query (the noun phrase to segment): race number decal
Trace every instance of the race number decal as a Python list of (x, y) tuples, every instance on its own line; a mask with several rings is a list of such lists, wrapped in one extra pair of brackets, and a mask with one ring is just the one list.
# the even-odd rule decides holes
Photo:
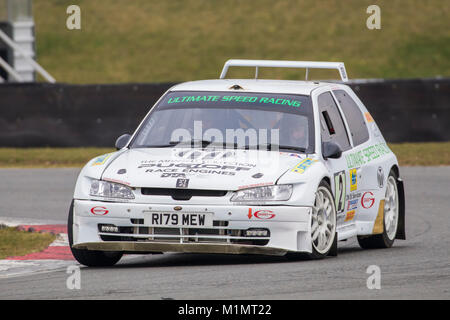
[(335, 191), (335, 205), (337, 213), (340, 213), (344, 211), (346, 202), (345, 203), (346, 197), (346, 176), (345, 171), (340, 171), (334, 175)]

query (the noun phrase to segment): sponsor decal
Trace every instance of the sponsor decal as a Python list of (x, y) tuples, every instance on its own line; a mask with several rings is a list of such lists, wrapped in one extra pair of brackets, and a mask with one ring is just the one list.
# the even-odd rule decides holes
[(304, 173), (306, 170), (308, 168), (316, 162), (318, 162), (319, 161), (310, 158), (306, 158), (295, 166), (295, 167), (290, 171), (300, 173)]
[(268, 210), (260, 210), (256, 212), (255, 211), (254, 215), (256, 218), (265, 220), (267, 219), (271, 219), (276, 216), (275, 215), (272, 211)]
[(373, 205), (375, 202), (375, 198), (372, 192), (365, 192), (362, 197), (361, 199), (361, 203), (362, 207), (366, 209), (370, 209)]
[(207, 169), (222, 170), (243, 171), (247, 171), (251, 169), (251, 167), (237, 166), (222, 164), (195, 163), (170, 163), (166, 164), (160, 163), (155, 164), (147, 164), (139, 166), (139, 168), (154, 168), (156, 169), (163, 168), (180, 169), (178, 168), (191, 170), (195, 172), (194, 168), (195, 169)]
[(368, 112), (365, 113), (365, 117), (367, 121), (367, 122), (372, 123), (370, 122), (374, 122), (374, 120), (370, 113)]
[(346, 215), (345, 221), (350, 221), (354, 219), (355, 214), (355, 210), (350, 210), (352, 211), (348, 211)]
[(357, 169), (352, 169), (349, 171), (350, 175), (350, 191), (354, 191), (357, 190)]
[(176, 188), (187, 188), (189, 183), (189, 179), (177, 179), (176, 184)]
[(235, 176), (236, 172), (227, 171), (219, 170), (194, 169), (186, 169), (182, 170), (178, 169), (148, 169), (144, 172), (149, 173), (161, 173), (160, 177), (163, 178), (184, 178), (190, 175), (197, 174), (201, 175), (203, 174), (214, 175), (218, 175)]
[(337, 213), (341, 213), (345, 210), (346, 188), (346, 176), (345, 171), (341, 171), (335, 174), (334, 173), (335, 194), (335, 205)]
[(187, 159), (182, 159), (172, 160), (167, 159), (163, 160), (148, 160), (142, 161), (137, 169), (144, 168), (146, 173), (152, 173), (161, 174), (160, 177), (165, 178), (185, 178), (190, 175), (220, 175), (235, 176), (241, 172), (248, 171), (255, 167), (257, 165), (237, 162), (226, 162), (211, 160), (207, 162), (188, 162)]
[(95, 159), (94, 160), (92, 164), (92, 166), (101, 165), (103, 165), (110, 156), (111, 158), (112, 153), (108, 153), (110, 154), (107, 154), (100, 156)]
[(297, 153), (292, 153), (280, 152), (280, 155), (285, 155), (293, 157), (302, 158), (302, 155)]
[(219, 151), (215, 150), (211, 151), (189, 150), (184, 150), (180, 151), (179, 149), (173, 149), (173, 156), (182, 160), (202, 160), (200, 161), (207, 160), (221, 160), (226, 159), (232, 157), (236, 157), (236, 152), (228, 150), (226, 151)]
[[(182, 173), (164, 173), (159, 177), (164, 178), (170, 178), (168, 177), (175, 178), (186, 178), (186, 174)], [(145, 171), (148, 172), (152, 172), (150, 171)]]
[(359, 199), (361, 197), (362, 193), (358, 192), (356, 193), (351, 193), (345, 197), (347, 198), (345, 199), (350, 200)]
[(90, 210), (92, 214), (97, 215), (104, 215), (108, 214), (109, 211), (108, 211), (106, 207), (98, 206), (91, 208), (91, 210)]
[(387, 154), (391, 153), (391, 151), (385, 142), (379, 144), (373, 145), (356, 152), (349, 154), (345, 156), (348, 168), (350, 169), (360, 167), (370, 162)]
[(354, 199), (352, 200), (348, 200), (347, 206), (347, 210), (356, 210), (359, 202), (359, 199)]
[(253, 216), (258, 219), (265, 220), (271, 219), (275, 217), (276, 214), (272, 211), (270, 210), (259, 210), (253, 213), (252, 210), (252, 208), (249, 208), (248, 215), (247, 215), (250, 220), (252, 217)]
[(172, 97), (167, 100), (168, 105), (172, 104), (183, 103), (207, 102), (214, 103), (212, 102), (247, 103), (265, 104), (284, 105), (296, 107), (300, 107), (302, 102), (301, 101), (282, 98), (274, 97), (263, 97), (243, 95), (222, 96), (214, 95), (187, 95), (189, 96)]

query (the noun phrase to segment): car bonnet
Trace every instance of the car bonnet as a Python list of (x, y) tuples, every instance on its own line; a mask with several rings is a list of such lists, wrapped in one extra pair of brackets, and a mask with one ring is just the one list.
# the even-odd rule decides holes
[(287, 171), (294, 168), (305, 159), (306, 155), (288, 152), (229, 149), (216, 150), (185, 148), (134, 148), (122, 153), (108, 165), (102, 175), (102, 179), (127, 185), (132, 187), (161, 188), (184, 188), (218, 190), (235, 190), (252, 187), (276, 184), (277, 180)]

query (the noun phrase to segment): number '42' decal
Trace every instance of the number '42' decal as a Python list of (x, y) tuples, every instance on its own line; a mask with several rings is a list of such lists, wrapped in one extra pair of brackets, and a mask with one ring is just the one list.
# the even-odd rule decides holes
[(346, 176), (345, 171), (340, 171), (334, 175), (335, 193), (335, 205), (337, 213), (341, 213), (345, 210), (346, 188)]

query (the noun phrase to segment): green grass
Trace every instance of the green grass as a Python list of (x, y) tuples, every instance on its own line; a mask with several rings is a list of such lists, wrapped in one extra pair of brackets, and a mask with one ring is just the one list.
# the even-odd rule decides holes
[(81, 167), (88, 161), (96, 156), (114, 151), (116, 149), (106, 148), (0, 148), (0, 167), (7, 168), (12, 168), (17, 167), (21, 168), (25, 167), (41, 167), (45, 168), (58, 167)]
[[(34, 0), (34, 12), (36, 27), (38, 61), (59, 81), (73, 83), (162, 82), (217, 78), (225, 60), (232, 58), (345, 61), (350, 78), (400, 78), (450, 76), (450, 6), (441, 0), (344, 0), (313, 1), (309, 0), (255, 0), (251, 1), (233, 0), (173, 0), (169, 1), (141, 0), (128, 1), (124, 0)], [(70, 30), (65, 27), (67, 6), (75, 3), (81, 7), (82, 30)], [(381, 30), (367, 30), (366, 25), (366, 8), (375, 2), (381, 9)], [(260, 75), (267, 78), (302, 79), (305, 71), (281, 70), (261, 70)], [(245, 77), (253, 75), (253, 70), (231, 70), (230, 77)], [(313, 71), (310, 76), (318, 78), (337, 77), (337, 73)]]
[(24, 231), (20, 231), (15, 228), (7, 227), (0, 226), (0, 259), (12, 256), (21, 256), (27, 254), (41, 251), (48, 247), (56, 238), (56, 236), (48, 233), (33, 233)]
[(396, 155), (400, 164), (404, 166), (435, 166), (450, 165), (450, 142), (434, 142), (432, 143), (410, 143), (392, 144), (388, 144), (391, 149)]
[[(99, 155), (115, 151), (110, 148), (0, 148), (0, 168), (26, 168), (41, 167), (45, 168), (60, 167), (82, 167), (91, 159)], [(413, 143), (389, 144), (389, 146), (398, 158), (400, 165), (407, 166), (433, 166), (450, 165), (450, 142), (440, 142), (436, 143)]]

